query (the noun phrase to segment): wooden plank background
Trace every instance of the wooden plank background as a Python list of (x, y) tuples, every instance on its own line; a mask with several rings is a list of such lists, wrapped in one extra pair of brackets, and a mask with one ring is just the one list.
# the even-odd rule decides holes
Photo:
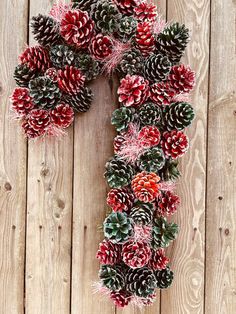
[[(1, 19), (0, 26), (0, 221), (0, 314), (92, 314), (96, 313), (113, 314), (135, 314), (141, 311), (131, 308), (120, 311), (109, 302), (92, 293), (92, 283), (97, 279), (98, 263), (94, 257), (99, 243), (103, 236), (99, 229), (107, 210), (105, 202), (107, 188), (103, 176), (105, 162), (112, 154), (112, 143), (114, 131), (110, 124), (111, 113), (117, 105), (116, 94), (117, 81), (102, 78), (92, 84), (95, 97), (92, 109), (87, 113), (77, 117), (67, 136), (62, 139), (51, 139), (44, 142), (26, 142), (17, 123), (11, 120), (9, 109), (9, 96), (14, 86), (12, 75), (19, 54), (27, 43), (33, 44), (32, 36), (28, 32), (29, 18), (35, 14), (48, 12), (52, 4), (50, 0), (0, 0)], [(182, 159), (181, 168), (183, 175), (178, 185), (178, 191), (182, 199), (182, 207), (173, 219), (181, 225), (181, 233), (168, 251), (175, 274), (175, 281), (171, 288), (159, 294), (157, 304), (141, 312), (145, 314), (236, 314), (236, 196), (236, 121), (236, 4), (235, 0), (161, 0), (156, 2), (163, 14), (170, 21), (184, 22), (192, 31), (192, 40), (183, 61), (195, 68), (198, 78), (192, 101), (197, 112), (197, 118), (188, 133), (191, 139), (191, 151)]]

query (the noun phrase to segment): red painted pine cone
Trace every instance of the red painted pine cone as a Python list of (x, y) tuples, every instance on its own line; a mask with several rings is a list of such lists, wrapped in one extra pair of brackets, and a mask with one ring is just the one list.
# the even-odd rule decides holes
[(132, 75), (132, 76), (128, 74), (125, 78), (122, 79), (120, 85), (118, 89), (119, 100), (123, 105), (127, 107), (134, 106), (138, 106), (144, 103), (145, 101), (149, 96), (149, 82), (142, 77), (137, 75)]
[(12, 108), (17, 115), (21, 117), (22, 117), (28, 114), (35, 106), (34, 104), (27, 88), (15, 88), (15, 89), (11, 97)]
[(52, 111), (51, 109), (50, 115), (52, 123), (56, 126), (60, 128), (65, 128), (69, 127), (72, 123), (74, 119), (74, 112), (72, 108), (67, 104), (58, 104)]
[(135, 197), (131, 190), (130, 190), (127, 188), (121, 188), (119, 189), (113, 189), (108, 193), (107, 200), (107, 204), (111, 207), (113, 211), (117, 212), (117, 211), (121, 212), (125, 211), (129, 211), (133, 206)]
[(148, 148), (149, 147), (157, 146), (160, 142), (161, 134), (159, 130), (156, 126), (145, 126), (140, 130), (138, 139), (139, 139), (142, 145)]
[(171, 87), (175, 90), (177, 94), (184, 93), (188, 93), (194, 88), (195, 82), (195, 72), (191, 70), (192, 69), (188, 66), (181, 65), (177, 65), (172, 67), (170, 74), (169, 73), (168, 81)]
[(113, 142), (114, 148), (114, 153), (117, 154), (119, 153), (126, 140), (124, 136), (120, 135), (117, 135), (114, 140), (114, 144)]
[(144, 171), (136, 175), (132, 182), (132, 188), (136, 197), (141, 201), (147, 203), (152, 202), (157, 196), (159, 192), (159, 186), (158, 181), (159, 183), (160, 179), (155, 173), (148, 173)]
[(27, 118), (28, 119), (23, 122), (22, 126), (28, 138), (35, 138), (44, 135), (46, 132), (51, 123), (49, 112), (49, 111), (41, 109), (33, 109), (29, 114)]
[(104, 241), (100, 243), (98, 251), (96, 255), (96, 258), (101, 262), (99, 263), (104, 264), (113, 265), (119, 263), (121, 260), (121, 249), (119, 245), (117, 244), (115, 244), (107, 240), (102, 240)]
[(159, 249), (155, 251), (153, 249), (152, 254), (152, 255), (149, 262), (149, 266), (154, 270), (162, 270), (166, 269), (167, 266), (170, 260), (165, 256), (165, 252), (164, 249)]
[(88, 45), (92, 36), (94, 28), (94, 23), (92, 19), (90, 18), (88, 13), (80, 10), (75, 10), (71, 11), (68, 11), (64, 16), (61, 21), (60, 27), (60, 31), (61, 35), (69, 45), (76, 45), (77, 48), (86, 48)]
[(114, 2), (117, 6), (120, 12), (125, 15), (132, 15), (136, 6), (137, 6), (137, 1), (135, 0), (113, 0)]
[(176, 159), (179, 157), (183, 156), (187, 151), (189, 147), (189, 142), (188, 138), (183, 132), (175, 130), (174, 130), (170, 132), (166, 132), (163, 134), (162, 147), (163, 151), (167, 157), (172, 157), (170, 158)]
[(58, 74), (57, 79), (59, 88), (65, 93), (67, 94), (74, 95), (78, 93), (84, 85), (85, 79), (85, 77), (80, 70), (72, 66), (67, 66), (63, 69), (58, 70)]
[(151, 3), (142, 2), (136, 7), (135, 7), (134, 11), (134, 15), (137, 20), (142, 21), (154, 21), (157, 15), (157, 9), (156, 5), (155, 5)]
[(148, 56), (154, 51), (155, 47), (155, 38), (153, 34), (153, 27), (152, 23), (146, 21), (138, 24), (136, 34), (136, 43), (143, 56), (146, 57)]
[(149, 246), (146, 242), (135, 242), (135, 243), (132, 241), (128, 242), (123, 245), (122, 254), (123, 260), (125, 264), (132, 268), (139, 268), (143, 267), (148, 264), (149, 261), (151, 257), (151, 250)]
[(176, 93), (175, 91), (168, 82), (159, 82), (161, 83), (156, 83), (151, 86), (150, 89), (150, 97), (153, 102), (159, 105), (169, 105), (171, 102)]
[(169, 191), (168, 191), (161, 194), (158, 199), (156, 205), (157, 210), (156, 211), (158, 215), (165, 216), (169, 216), (174, 214), (177, 210), (177, 209), (180, 204), (180, 199), (178, 195), (176, 195)]
[(112, 47), (113, 47), (111, 39), (107, 36), (100, 34), (98, 34), (92, 38), (91, 43), (89, 49), (94, 58), (98, 60), (104, 60), (104, 58), (108, 57), (112, 52)]
[(49, 55), (47, 50), (40, 46), (37, 46), (33, 47), (29, 47), (23, 52), (19, 58), (22, 64), (26, 64), (30, 69), (39, 71), (40, 72), (45, 72), (49, 67), (50, 69), (51, 65)]
[(124, 290), (120, 290), (122, 291), (112, 291), (110, 295), (110, 297), (113, 301), (116, 307), (117, 306), (119, 308), (123, 308), (128, 305), (132, 298), (132, 294)]

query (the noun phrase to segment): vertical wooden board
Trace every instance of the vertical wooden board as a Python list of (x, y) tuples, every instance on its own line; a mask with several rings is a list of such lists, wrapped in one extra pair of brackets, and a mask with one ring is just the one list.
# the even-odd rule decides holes
[(21, 128), (13, 118), (13, 114), (10, 111), (10, 103), (9, 98), (15, 86), (15, 83), (12, 77), (16, 65), (18, 61), (17, 57), (27, 41), (27, 0), (15, 0), (11, 1), (3, 0), (0, 3), (1, 20), (0, 25), (0, 102), (0, 206), (0, 218), (1, 222), (0, 235), (0, 281), (1, 285), (0, 296), (0, 313), (24, 314), (24, 256), (25, 234), (25, 214), (26, 204), (25, 200), (26, 192), (26, 145), (24, 137), (21, 133)]
[(74, 139), (74, 201), (73, 224), (73, 253), (72, 276), (72, 314), (76, 314), (99, 313), (110, 314), (115, 312), (115, 308), (107, 298), (103, 297), (98, 293), (94, 295), (93, 283), (98, 280), (98, 274), (99, 264), (95, 257), (99, 242), (103, 240), (102, 224), (106, 216), (108, 209), (106, 205), (106, 196), (108, 189), (103, 175), (106, 161), (113, 155), (112, 142), (115, 134), (110, 122), (111, 114), (116, 107), (116, 101), (114, 97), (114, 87), (112, 82), (103, 77), (99, 77), (93, 84), (94, 100), (90, 111), (77, 117), (76, 121)]
[(236, 215), (235, 195), (236, 187), (236, 143), (235, 139), (236, 129), (236, 98), (235, 94), (236, 78), (236, 42), (235, 31), (236, 1), (226, 1), (212, 0), (211, 25), (211, 46), (210, 91), (209, 126), (208, 155), (207, 214), (206, 237), (206, 314), (231, 314), (236, 313), (236, 225), (235, 227)]
[(181, 166), (182, 178), (179, 180), (177, 192), (183, 200), (177, 215), (172, 218), (180, 225), (180, 233), (177, 239), (169, 249), (169, 255), (172, 261), (171, 265), (175, 274), (175, 278), (172, 287), (162, 292), (161, 312), (170, 314), (197, 313), (203, 313), (204, 303), (204, 268), (205, 214), (205, 184), (206, 162), (206, 135), (207, 113), (208, 91), (209, 46), (209, 17), (210, 9), (208, 0), (201, 1), (189, 0), (177, 1), (179, 0), (168, 0), (168, 9), (167, 16), (169, 21), (177, 21), (185, 23), (191, 30), (191, 42), (188, 47), (186, 55), (183, 60), (183, 63), (188, 64), (196, 71), (197, 77), (197, 82), (193, 96), (192, 102), (196, 112), (196, 118), (192, 126), (188, 129), (187, 133), (190, 139), (190, 150), (181, 161)]
[[(73, 164), (73, 129), (70, 128), (67, 135), (61, 138), (48, 138), (44, 140), (32, 141), (29, 142), (28, 162), (28, 183), (27, 218), (26, 261), (26, 314), (70, 314), (70, 277), (71, 255), (71, 231), (72, 209), (72, 184), (73, 178), (72, 174)], [(41, 14), (48, 14), (51, 7), (52, 1), (45, 0), (43, 1), (31, 0), (30, 5), (30, 16)], [(33, 43), (32, 36), (30, 36), (30, 42)]]

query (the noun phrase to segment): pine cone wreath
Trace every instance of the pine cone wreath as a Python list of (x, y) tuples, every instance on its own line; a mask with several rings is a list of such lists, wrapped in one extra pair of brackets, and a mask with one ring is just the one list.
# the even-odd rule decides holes
[(132, 294), (124, 290), (119, 290), (121, 291), (112, 291), (110, 295), (111, 300), (115, 303), (113, 304), (119, 308), (123, 308), (129, 304), (132, 299)]
[(11, 99), (11, 106), (12, 110), (16, 113), (18, 117), (23, 117), (27, 115), (31, 110), (35, 108), (35, 106), (27, 88), (15, 88), (15, 89), (10, 99)]
[(111, 207), (113, 211), (118, 212), (126, 212), (130, 211), (134, 203), (134, 199), (135, 199), (134, 195), (130, 189), (126, 188), (122, 188), (120, 189), (111, 189), (107, 197), (107, 205)]
[(58, 70), (58, 75), (57, 79), (60, 90), (64, 93), (71, 95), (75, 95), (79, 93), (81, 89), (84, 85), (85, 79), (85, 77), (80, 70), (72, 66), (66, 66), (65, 68)]
[(189, 142), (188, 138), (183, 132), (175, 130), (172, 131), (163, 133), (162, 148), (166, 157), (170, 157), (174, 159), (181, 157), (186, 153), (189, 147)]
[(98, 1), (96, 0), (74, 0), (72, 1), (73, 3), (73, 8), (77, 9), (75, 10), (87, 11), (88, 13), (91, 12), (92, 6)]
[(163, 126), (169, 131), (174, 130), (178, 130), (180, 131), (188, 127), (192, 122), (195, 116), (194, 110), (190, 104), (189, 103), (181, 102), (175, 102), (177, 103), (173, 103), (165, 108), (163, 116)]
[(118, 132), (122, 132), (127, 130), (130, 123), (134, 121), (135, 108), (131, 108), (121, 107), (122, 108), (117, 109), (112, 113), (112, 117), (111, 122), (115, 127)]
[(124, 275), (121, 268), (115, 266), (107, 265), (101, 265), (99, 273), (99, 277), (104, 286), (113, 291), (118, 291), (125, 287), (125, 280)]
[(96, 258), (99, 259), (100, 263), (103, 264), (110, 265), (114, 265), (120, 263), (121, 259), (121, 246), (117, 244), (112, 243), (112, 242), (105, 239), (100, 243), (98, 251), (96, 255)]
[(58, 87), (57, 83), (53, 82), (50, 78), (46, 77), (38, 77), (30, 81), (29, 86), (30, 96), (32, 97), (33, 101), (39, 108), (50, 109), (54, 107), (60, 99), (61, 97), (61, 93)]
[(170, 72), (171, 68), (171, 64), (167, 56), (159, 54), (158, 55), (154, 54), (150, 55), (145, 61), (144, 66), (144, 76), (150, 81), (154, 83), (157, 82), (165, 80), (168, 76)]
[(104, 231), (105, 237), (113, 243), (117, 243), (118, 244), (126, 242), (132, 236), (133, 232), (133, 228), (131, 219), (124, 213), (118, 212), (112, 212), (105, 220), (103, 225), (104, 227)]
[(14, 74), (14, 78), (16, 82), (17, 85), (21, 87), (28, 87), (30, 80), (36, 78), (37, 74), (38, 74), (36, 70), (29, 67), (28, 65), (24, 64), (19, 64), (15, 69)]
[(189, 93), (194, 88), (195, 84), (195, 72), (191, 70), (190, 66), (187, 67), (182, 64), (183, 65), (177, 65), (172, 67), (169, 75), (168, 80), (169, 84), (174, 91), (178, 94), (185, 93)]
[(168, 266), (165, 269), (161, 270), (155, 272), (155, 276), (157, 284), (157, 288), (161, 289), (165, 289), (169, 287), (172, 283), (174, 276), (173, 272), (172, 272)]
[(145, 298), (152, 294), (154, 294), (155, 289), (157, 284), (155, 276), (152, 270), (151, 270), (147, 267), (142, 267), (144, 268), (134, 269), (129, 269), (126, 276), (126, 280), (127, 290), (139, 297)]
[(140, 142), (143, 147), (148, 148), (156, 146), (160, 143), (161, 134), (159, 130), (156, 126), (145, 126), (140, 130), (138, 138)]
[(158, 83), (154, 83), (154, 84), (150, 86), (150, 99), (156, 104), (161, 106), (165, 106), (170, 105), (171, 102), (173, 98), (176, 94), (175, 90), (174, 90), (168, 82), (160, 82)]
[[(137, 27), (137, 20), (130, 16), (125, 16), (121, 18), (118, 25), (118, 31), (119, 37), (123, 40), (121, 41), (125, 41), (125, 42), (129, 40), (135, 35)], [(117, 21), (116, 22), (117, 24)]]
[(155, 21), (155, 19), (157, 16), (157, 8), (155, 4), (145, 2), (141, 2), (135, 7), (134, 11), (134, 15), (136, 19), (143, 22), (144, 21)]
[(68, 11), (63, 17), (60, 24), (60, 31), (61, 35), (64, 39), (69, 45), (75, 45), (78, 49), (87, 48), (93, 34), (94, 28), (94, 22), (89, 16), (87, 12), (79, 10), (74, 10), (72, 11)]
[(159, 171), (159, 174), (163, 181), (176, 181), (180, 176), (181, 175), (179, 170), (178, 169), (178, 160), (176, 160), (166, 159), (164, 167)]
[(164, 193), (160, 194), (158, 199), (156, 203), (156, 211), (158, 215), (164, 216), (168, 216), (172, 215), (176, 212), (178, 207), (180, 204), (180, 199), (178, 195), (176, 195), (169, 191), (165, 192), (162, 192)]
[(166, 269), (169, 262), (170, 261), (169, 258), (166, 257), (164, 249), (157, 249), (159, 250), (154, 250), (152, 251), (152, 255), (149, 261), (149, 268), (150, 266), (152, 270), (162, 270)]
[(155, 173), (148, 173), (144, 171), (142, 172), (137, 174), (132, 181), (132, 188), (136, 197), (142, 202), (147, 203), (151, 202), (157, 197), (159, 190), (159, 185), (158, 183), (160, 179)]
[(179, 229), (177, 224), (173, 223), (168, 223), (166, 219), (167, 218), (159, 217), (154, 220), (153, 230), (152, 235), (152, 245), (153, 249), (156, 249), (168, 247), (171, 241), (175, 240), (177, 236)]
[(29, 115), (27, 116), (27, 120), (24, 122), (22, 126), (28, 138), (35, 138), (44, 135), (51, 124), (50, 114), (48, 110), (39, 109), (35, 109), (30, 111)]
[(63, 68), (68, 65), (71, 66), (71, 65), (75, 65), (75, 61), (77, 57), (77, 55), (74, 50), (69, 47), (70, 46), (62, 45), (54, 45), (50, 50), (50, 59), (52, 63), (55, 68), (59, 69)]
[(82, 71), (85, 76), (87, 81), (89, 81), (95, 79), (101, 72), (101, 65), (99, 61), (95, 60), (88, 54), (79, 54), (76, 60), (76, 66)]
[(151, 224), (153, 217), (153, 207), (151, 204), (145, 203), (138, 203), (131, 209), (130, 216), (133, 220), (135, 224), (140, 225), (147, 225)]
[(137, 49), (133, 49), (124, 53), (123, 57), (120, 63), (119, 68), (118, 70), (124, 75), (130, 74), (128, 75), (133, 75), (137, 74), (138, 75), (142, 75), (143, 69), (143, 65), (144, 59), (140, 53)]
[(95, 59), (99, 61), (102, 61), (112, 53), (112, 50), (113, 46), (110, 37), (100, 34), (98, 34), (92, 38), (89, 49), (90, 51), (90, 52)]
[(81, 87), (79, 91), (76, 94), (72, 95), (67, 94), (63, 95), (63, 100), (71, 106), (75, 111), (80, 112), (85, 112), (89, 110), (91, 106), (93, 98), (93, 94), (90, 88), (86, 87)]
[(139, 109), (138, 114), (138, 119), (143, 126), (149, 125), (154, 126), (158, 126), (162, 124), (162, 111), (160, 107), (159, 106), (152, 103), (146, 103)]
[(21, 54), (19, 58), (21, 63), (26, 65), (32, 70), (36, 70), (36, 71), (44, 73), (47, 69), (51, 67), (51, 64), (48, 51), (44, 48), (40, 46), (37, 46), (33, 47), (29, 47)]
[[(141, 52), (144, 57), (146, 57), (150, 55), (155, 49), (155, 39), (153, 33), (153, 26), (151, 22), (146, 21), (144, 22), (138, 23), (137, 27), (136, 36), (136, 44), (138, 48)], [(149, 80), (151, 78), (147, 76), (146, 76)]]
[(60, 104), (55, 107), (55, 108), (51, 110), (50, 115), (52, 123), (59, 128), (66, 128), (70, 126), (73, 123), (74, 119), (74, 112), (72, 108), (67, 104)]
[(34, 16), (32, 19), (31, 25), (34, 38), (41, 46), (52, 46), (60, 42), (61, 40), (59, 25), (52, 17), (40, 14), (38, 16)]
[(139, 156), (137, 163), (138, 166), (141, 171), (153, 172), (157, 173), (159, 171), (158, 170), (162, 169), (165, 163), (165, 157), (163, 151), (158, 147), (152, 147)]
[(116, 5), (121, 13), (124, 15), (133, 15), (135, 7), (137, 6), (136, 0), (113, 0), (113, 1)]
[(165, 28), (163, 32), (159, 34), (156, 40), (156, 47), (159, 52), (167, 56), (172, 64), (176, 64), (179, 63), (183, 55), (189, 41), (189, 30), (184, 26), (186, 25), (180, 25), (179, 23), (175, 23)]
[(111, 34), (117, 31), (117, 25), (118, 25), (117, 21), (119, 21), (121, 17), (121, 15), (118, 10), (116, 6), (112, 1), (108, 0), (101, 0), (96, 2), (96, 4), (92, 6), (92, 18), (95, 23), (96, 27), (96, 29), (100, 32)]
[(126, 77), (121, 80), (119, 88), (118, 87), (119, 102), (123, 104), (124, 106), (129, 107), (135, 107), (140, 105), (144, 103), (149, 96), (149, 82), (142, 77), (137, 75), (132, 75), (132, 76), (128, 74)]
[(135, 242), (131, 241), (126, 243), (123, 246), (122, 252), (123, 262), (131, 268), (139, 268), (143, 267), (147, 265), (150, 259), (151, 255), (151, 250), (147, 243), (145, 242)]

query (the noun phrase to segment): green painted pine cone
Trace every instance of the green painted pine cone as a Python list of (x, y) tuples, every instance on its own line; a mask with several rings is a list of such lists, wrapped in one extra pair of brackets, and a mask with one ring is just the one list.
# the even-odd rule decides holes
[(183, 55), (189, 41), (189, 31), (186, 27), (185, 25), (180, 25), (179, 23), (175, 23), (165, 28), (163, 32), (158, 35), (156, 43), (157, 51), (167, 56), (172, 64), (180, 63), (179, 62), (180, 60)]
[(160, 107), (159, 106), (152, 103), (145, 103), (140, 109), (138, 113), (138, 118), (142, 125), (144, 126), (149, 125), (153, 125), (158, 126), (162, 124), (162, 111)]
[(114, 243), (122, 243), (128, 240), (132, 234), (133, 232), (132, 220), (124, 213), (120, 212), (112, 212), (106, 219), (103, 224), (104, 228), (104, 234), (107, 239)]
[(75, 59), (77, 58), (77, 54), (69, 47), (65, 45), (57, 45), (53, 47), (52, 47), (50, 51), (50, 58), (54, 67), (59, 69), (63, 68), (67, 65), (71, 65), (70, 66), (75, 64)]
[(79, 112), (85, 112), (89, 110), (91, 106), (93, 98), (93, 94), (90, 88), (86, 87), (84, 87), (80, 89), (80, 91), (75, 95), (71, 95), (65, 94), (62, 99), (76, 111)]
[(108, 183), (111, 188), (120, 188), (126, 186), (130, 184), (134, 175), (134, 170), (132, 166), (126, 162), (122, 160), (117, 156), (116, 156), (110, 160), (106, 165), (106, 170), (105, 175), (104, 175), (107, 180)]
[(29, 86), (30, 95), (33, 99), (35, 104), (40, 108), (46, 109), (50, 109), (54, 107), (60, 99), (61, 97), (61, 93), (57, 85), (57, 83), (53, 82), (50, 78), (46, 77), (39, 77), (30, 81)]
[(125, 16), (120, 19), (118, 28), (118, 32), (121, 38), (125, 41), (129, 39), (135, 34), (137, 26), (137, 20), (130, 16)]
[(189, 103), (181, 102), (175, 102), (177, 103), (173, 103), (170, 105), (165, 107), (164, 113), (163, 116), (163, 127), (169, 131), (174, 130), (182, 130), (187, 127), (191, 124), (195, 116), (194, 110), (190, 104)]
[(122, 268), (109, 265), (101, 265), (99, 273), (99, 277), (102, 282), (104, 286), (113, 291), (121, 290), (125, 285), (125, 278), (124, 274), (121, 269)]
[(168, 223), (165, 217), (159, 217), (154, 220), (153, 230), (152, 235), (152, 245), (153, 249), (164, 248), (169, 246), (170, 242), (176, 239), (179, 229), (178, 225), (174, 223)]
[(122, 107), (120, 108), (115, 110), (112, 115), (111, 122), (115, 127), (118, 132), (126, 131), (128, 129), (129, 123), (133, 122), (134, 120), (135, 109), (133, 108)]
[(28, 87), (30, 80), (34, 79), (37, 75), (37, 73), (34, 69), (30, 69), (26, 64), (19, 64), (15, 69), (14, 74), (14, 78), (16, 82), (17, 85), (21, 87)]
[(84, 11), (90, 12), (91, 10), (92, 5), (96, 3), (98, 1), (96, 0), (74, 0), (72, 1), (73, 3), (73, 8), (78, 9)]
[(123, 57), (121, 61), (118, 69), (124, 76), (127, 74), (133, 75), (137, 74), (141, 75), (143, 72), (143, 64), (144, 60), (143, 57), (140, 52), (136, 49), (132, 49), (124, 53)]
[(146, 78), (147, 79), (153, 83), (165, 80), (169, 74), (171, 69), (171, 64), (167, 56), (165, 54), (164, 56), (160, 54), (152, 54), (145, 60), (144, 67), (144, 74)]
[(176, 160), (166, 159), (166, 161), (164, 167), (160, 170), (159, 174), (162, 180), (165, 181), (176, 181), (181, 175), (180, 171), (178, 169), (178, 160)]
[(149, 203), (142, 203), (140, 202), (136, 204), (136, 206), (131, 209), (130, 216), (136, 224), (143, 225), (148, 225), (152, 222), (153, 216), (153, 205)]
[(165, 289), (169, 287), (172, 283), (174, 276), (173, 272), (172, 272), (168, 266), (167, 267), (167, 268), (163, 270), (157, 271), (155, 271), (155, 275), (157, 283), (157, 288), (161, 289)]
[(142, 267), (144, 268), (134, 269), (129, 269), (129, 270), (126, 276), (126, 286), (127, 290), (133, 294), (134, 294), (139, 297), (145, 298), (154, 293), (156, 286), (156, 279), (154, 273), (147, 267)]
[(162, 169), (165, 163), (165, 157), (163, 152), (161, 148), (157, 147), (153, 147), (144, 152), (143, 154), (139, 156), (137, 164), (141, 171), (153, 172), (157, 173), (160, 169)]
[(86, 77), (87, 81), (89, 81), (95, 79), (101, 72), (101, 65), (98, 61), (93, 59), (89, 54), (79, 54), (77, 58), (75, 64), (83, 73)]

